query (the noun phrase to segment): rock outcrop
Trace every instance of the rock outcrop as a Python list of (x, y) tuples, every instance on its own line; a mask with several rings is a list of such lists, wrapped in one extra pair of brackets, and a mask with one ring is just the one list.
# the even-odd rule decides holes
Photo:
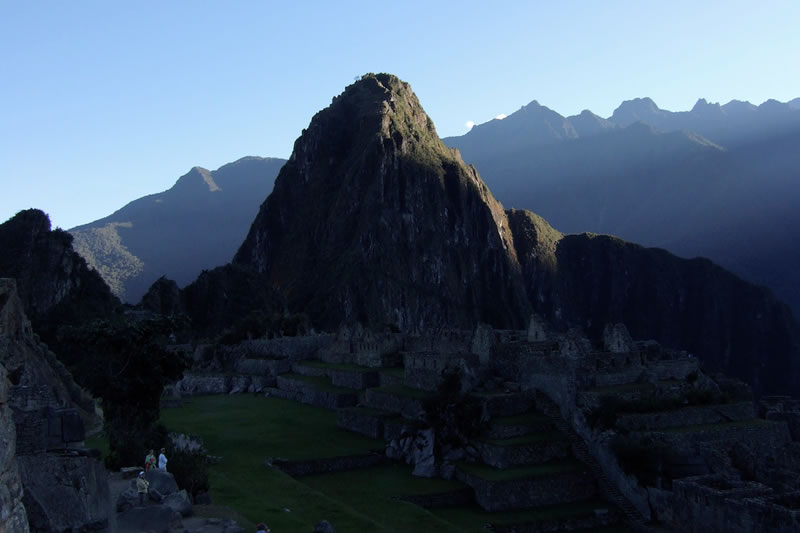
[[(8, 487), (9, 512), (19, 528), (18, 496), (22, 498), (31, 532), (68, 531), (107, 531), (110, 501), (106, 470), (92, 452), (82, 447), (85, 423), (97, 423), (93, 401), (73, 380), (71, 375), (49, 350), (38, 341), (23, 310), (23, 303), (17, 294), (15, 280), (0, 278), (0, 363), (9, 370), (10, 383), (2, 376), (4, 421), (13, 420), (14, 431), (4, 433), (3, 458), (14, 455), (22, 485), (15, 485), (12, 477), (2, 487)], [(3, 513), (7, 509), (3, 494)], [(12, 416), (4, 416), (10, 409)]]
[[(0, 363), (0, 529), (5, 533), (29, 533), (29, 526), (26, 511), (23, 502), (23, 488), (15, 455), (16, 447), (16, 432), (11, 410), (8, 403), (9, 384), (5, 367)], [(0, 343), (4, 338), (0, 336)]]
[(479, 320), (494, 325), (520, 325), (530, 315), (514, 246), (502, 206), (494, 199), (474, 168), (463, 163), (457, 152), (444, 146), (409, 85), (388, 74), (369, 75), (348, 87), (329, 107), (317, 113), (294, 147), (293, 154), (279, 174), (272, 193), (264, 203), (234, 261), (262, 272), (287, 298), (289, 308), (305, 311), (326, 327), (336, 327), (342, 322), (361, 322), (379, 330), (387, 326), (406, 330), (448, 324), (470, 326)]

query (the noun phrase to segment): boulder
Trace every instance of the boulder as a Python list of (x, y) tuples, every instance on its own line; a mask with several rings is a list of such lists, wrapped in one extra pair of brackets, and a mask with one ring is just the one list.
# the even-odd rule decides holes
[(150, 484), (150, 491), (155, 492), (163, 496), (167, 496), (178, 491), (178, 487), (173, 475), (173, 474), (156, 469), (152, 469), (146, 473), (145, 478)]
[(119, 494), (116, 504), (116, 512), (125, 512), (139, 505), (138, 494), (134, 484), (127, 488)]
[(432, 428), (421, 430), (411, 430), (404, 428), (400, 437), (391, 441), (385, 450), (388, 458), (403, 460), (408, 464), (415, 466), (412, 475), (422, 477), (433, 477), (438, 473), (434, 453), (434, 433)]
[(184, 517), (192, 516), (192, 502), (186, 490), (181, 490), (169, 495), (164, 498), (164, 505), (180, 513)]
[(117, 524), (119, 533), (140, 532), (167, 533), (176, 528), (182, 527), (181, 514), (165, 505), (149, 505), (142, 507), (135, 507), (121, 513), (117, 517)]

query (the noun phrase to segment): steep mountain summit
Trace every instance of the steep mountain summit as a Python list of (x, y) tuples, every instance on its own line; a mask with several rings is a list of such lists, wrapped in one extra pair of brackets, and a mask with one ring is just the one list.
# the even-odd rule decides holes
[(180, 177), (174, 186), (174, 190), (189, 190), (199, 186), (201, 190), (209, 192), (215, 192), (221, 190), (220, 186), (216, 183), (212, 174), (209, 170), (195, 165), (187, 174)]
[(389, 326), (407, 330), (445, 325), (470, 326), (478, 320), (500, 325), (521, 324), (529, 313), (506, 215), (473, 168), (464, 164), (457, 152), (444, 145), (408, 84), (389, 74), (369, 74), (350, 86), (325, 109), (316, 114), (295, 144), (293, 154), (277, 178), (273, 192), (264, 203), (234, 261), (266, 273), (271, 282), (285, 294), (291, 308), (304, 310), (327, 327), (345, 321), (358, 321), (377, 327)]

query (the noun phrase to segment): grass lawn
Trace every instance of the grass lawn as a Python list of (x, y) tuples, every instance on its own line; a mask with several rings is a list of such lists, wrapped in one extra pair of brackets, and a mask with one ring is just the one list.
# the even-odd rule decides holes
[(336, 393), (348, 393), (352, 394), (356, 392), (352, 389), (345, 388), (332, 385), (330, 377), (324, 376), (309, 376), (291, 373), (287, 373), (280, 376), (284, 378), (308, 383), (312, 384), (317, 391)]
[(608, 504), (600, 500), (588, 500), (569, 504), (542, 507), (537, 509), (499, 512), (488, 512), (476, 506), (435, 509), (432, 512), (441, 518), (459, 527), (468, 533), (486, 533), (485, 524), (489, 523), (496, 524), (520, 524), (543, 520), (550, 520), (567, 517), (572, 517), (594, 513), (595, 508), (608, 509)]
[[(297, 479), (310, 487), (326, 494), (335, 495), (336, 499), (349, 506), (356, 508), (391, 531), (404, 532), (456, 533), (464, 530), (437, 516), (432, 512), (412, 504), (393, 499), (394, 496), (437, 493), (461, 489), (466, 486), (459, 482), (440, 479), (427, 479), (411, 476), (411, 466), (401, 465), (387, 465), (373, 468), (307, 476)], [(334, 524), (338, 531), (340, 526)]]
[(315, 523), (323, 519), (330, 520), (340, 531), (391, 531), (358, 511), (339, 502), (276, 470), (264, 466), (264, 460), (269, 457), (296, 459), (327, 457), (360, 453), (383, 447), (383, 442), (348, 432), (337, 427), (335, 412), (280, 399), (246, 395), (221, 395), (188, 399), (182, 408), (162, 409), (161, 420), (169, 430), (202, 436), (210, 455), (222, 456), (220, 463), (210, 467), (211, 494), (215, 504), (229, 506), (245, 517), (251, 523), (239, 524), (249, 530), (257, 521), (265, 521), (275, 532), (312, 531)]

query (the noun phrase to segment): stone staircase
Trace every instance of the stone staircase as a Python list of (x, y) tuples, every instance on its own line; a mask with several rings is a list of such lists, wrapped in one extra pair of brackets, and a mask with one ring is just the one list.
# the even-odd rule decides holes
[(576, 434), (562, 416), (559, 407), (541, 391), (536, 391), (536, 406), (552, 420), (554, 424), (561, 432), (567, 436), (572, 452), (579, 461), (586, 465), (596, 479), (603, 494), (607, 498), (622, 511), (629, 526), (643, 531), (646, 520), (632, 503), (610, 482), (600, 466), (590, 452), (583, 439)]

